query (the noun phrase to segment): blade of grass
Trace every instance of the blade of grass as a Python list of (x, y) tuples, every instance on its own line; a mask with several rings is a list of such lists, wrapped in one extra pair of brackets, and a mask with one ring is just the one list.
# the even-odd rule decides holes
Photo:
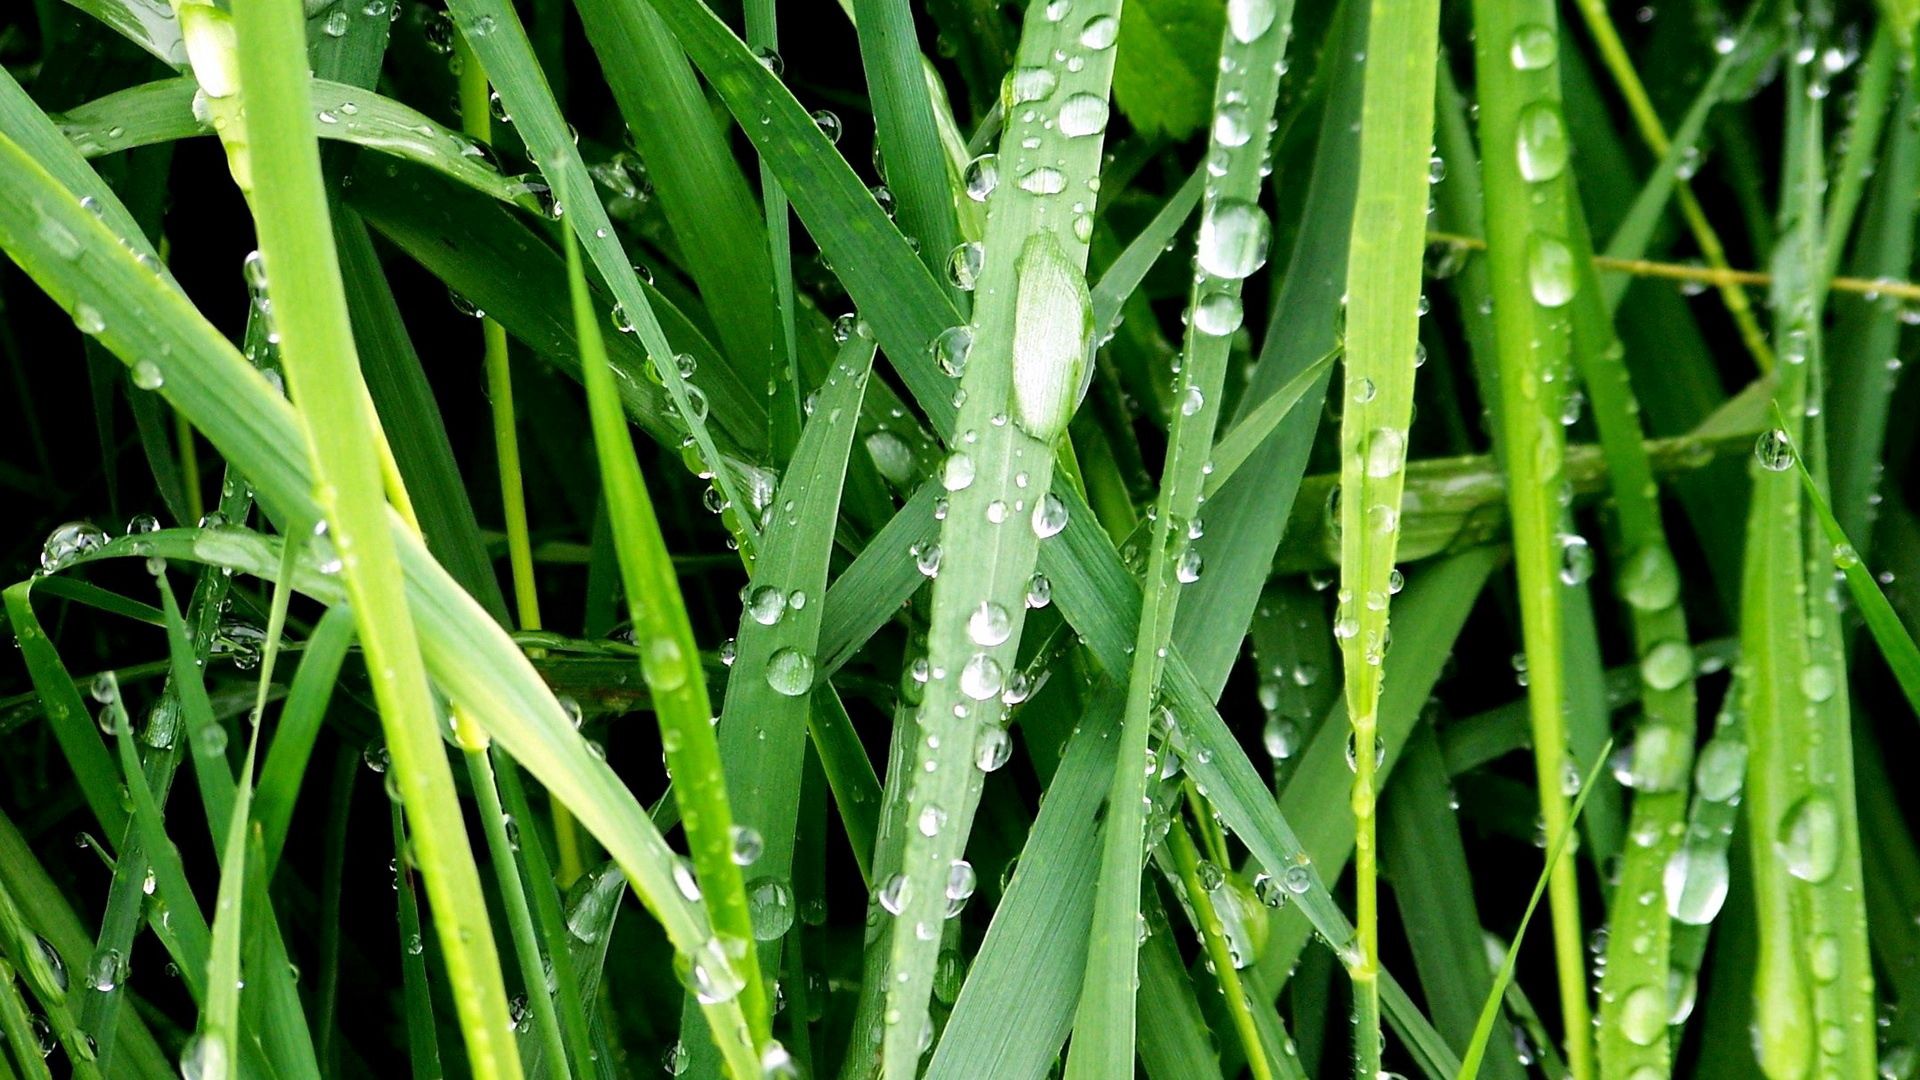
[[(568, 241), (568, 265), (597, 455), (620, 560), (621, 580), (635, 626), (642, 674), (651, 692), (700, 887), (713, 924), (726, 968), (706, 972), (716, 983), (697, 992), (704, 1005), (717, 996), (739, 996), (748, 1025), (747, 1047), (767, 1041), (769, 1015), (739, 863), (735, 862), (732, 817), (716, 738), (709, 720), (713, 713), (684, 601), (617, 399), (612, 372), (600, 347), (599, 322), (591, 306), (577, 248)], [(753, 1064), (730, 1055), (729, 1064), (737, 1073)], [(724, 1053), (732, 1040), (716, 1038)]]
[[(1567, 185), (1554, 182), (1566, 172), (1568, 146), (1555, 57), (1562, 47), (1552, 4), (1475, 3), (1476, 70), (1481, 95), (1479, 121), (1500, 391), (1498, 401), (1528, 676), (1537, 787), (1546, 832), (1557, 836), (1567, 828), (1565, 694), (1562, 584), (1569, 556), (1585, 554), (1556, 498), (1564, 477), (1563, 397), (1570, 372), (1571, 325), (1566, 304), (1578, 291), (1571, 249), (1573, 203)], [(1575, 1080), (1590, 1080), (1594, 1068), (1576, 862), (1553, 864), (1550, 904), (1567, 1060)]]
[(406, 1021), (408, 1055), (414, 1080), (429, 1080), (442, 1075), (441, 1056), (430, 991), (418, 895), (403, 808), (399, 801), (390, 801), (390, 826), (394, 852), (393, 869), (397, 899), (398, 942), (401, 952), (403, 1010)]
[(1872, 1067), (1871, 976), (1866, 944), (1845, 671), (1837, 612), (1823, 597), (1832, 564), (1804, 510), (1799, 480), (1786, 473), (1797, 445), (1819, 480), (1825, 470), (1823, 422), (1815, 408), (1823, 395), (1821, 315), (1825, 297), (1821, 196), (1824, 188), (1821, 103), (1805, 92), (1817, 73), (1798, 61), (1786, 69), (1787, 119), (1782, 177), (1781, 236), (1773, 258), (1774, 281), (1771, 300), (1783, 343), (1775, 397), (1787, 423), (1757, 443), (1740, 620), (1743, 657), (1752, 671), (1744, 685), (1749, 750), (1746, 804), (1759, 932), (1753, 995), (1757, 1058), (1769, 1073), (1811, 1070), (1863, 1073)]
[(961, 239), (956, 217), (957, 178), (950, 171), (936, 124), (936, 109), (919, 46), (913, 6), (903, 0), (851, 0), (861, 57), (874, 114), (877, 147), (883, 180), (894, 194), (902, 233), (917, 243), (920, 260), (938, 276)]
[[(1128, 671), (1128, 693), (1102, 837), (1103, 852), (1085, 979), (1066, 1075), (1070, 1078), (1119, 1075), (1131, 1069), (1135, 1054), (1137, 950), (1148, 777), (1140, 764), (1148, 755), (1154, 707), (1184, 585), (1201, 577), (1200, 555), (1192, 545), (1221, 409), (1230, 337), (1242, 321), (1241, 283), (1265, 262), (1271, 223), (1257, 204), (1269, 134), (1262, 118), (1272, 114), (1291, 30), (1292, 5), (1251, 3), (1234, 10), (1237, 17), (1222, 34), (1212, 141), (1194, 276), (1188, 300), (1188, 330), (1176, 380), (1177, 415), (1173, 419), (1154, 524), (1149, 527), (1143, 603)], [(1264, 1059), (1256, 1057), (1256, 1071), (1264, 1077)]]
[(1361, 117), (1358, 182), (1347, 266), (1346, 317), (1343, 346), (1346, 367), (1340, 433), (1340, 588), (1334, 630), (1340, 642), (1346, 705), (1357, 753), (1349, 805), (1356, 822), (1355, 870), (1357, 939), (1345, 962), (1354, 992), (1356, 1068), (1365, 1076), (1379, 1073), (1381, 1049), (1375, 805), (1380, 674), (1389, 644), (1389, 609), (1411, 419), (1422, 300), (1421, 279), (1437, 67), (1438, 4), (1428, 0), (1387, 17), (1378, 9), (1369, 23)]
[(1574, 798), (1567, 820), (1555, 835), (1545, 865), (1537, 879), (1517, 930), (1480, 1013), (1472, 1039), (1462, 1060), (1457, 1080), (1472, 1080), (1477, 1076), (1498, 1016), (1500, 1003), (1513, 977), (1525, 931), (1543, 895), (1548, 889), (1555, 867), (1559, 865), (1566, 845), (1573, 834), (1573, 827), (1587, 798), (1598, 787), (1595, 782), (1606, 764), (1610, 742), (1602, 750), (1584, 778), (1579, 795)]
[(260, 876), (271, 881), (285, 845), (296, 800), (353, 634), (354, 622), (351, 610), (343, 604), (329, 609), (318, 622), (303, 649), (301, 662), (279, 717), (262, 769), (251, 815), (260, 832), (266, 857)]
[[(1578, 0), (1576, 5), (1643, 141), (1656, 155), (1666, 155), (1670, 145), (1667, 134), (1616, 31), (1606, 5), (1600, 0)], [(1720, 295), (1746, 346), (1762, 373), (1772, 370), (1775, 358), (1741, 285), (1727, 281), (1719, 286)], [(1728, 265), (1723, 245), (1688, 183), (1682, 179), (1675, 188), (1681, 210), (1707, 264), (1715, 270), (1725, 270)]]
[(322, 185), (310, 93), (303, 65), (287, 58), (304, 55), (304, 28), (295, 11), (283, 5), (245, 4), (233, 13), (233, 56), (211, 62), (232, 64), (239, 84), (208, 87), (201, 65), (202, 84), (212, 98), (243, 93), (251, 149), (241, 183), (250, 193), (271, 290), (289, 387), (309, 423), (307, 448), (321, 481), (318, 498), (343, 562), (342, 573), (352, 604), (402, 797), (413, 810), (414, 845), (433, 908), (471, 1066), (478, 1077), (509, 1076), (518, 1073), (517, 1051), (506, 1035), (506, 1000), (489, 921), (479, 899), (479, 881), (453, 787), (413, 623), (402, 598), (403, 580), (380, 491), (377, 429), (360, 378)]
[[(527, 201), (527, 185), (492, 166), (470, 140), (408, 106), (362, 87), (316, 78), (310, 83), (319, 137), (362, 146), (425, 166), (504, 203)], [(202, 86), (192, 77), (185, 76), (138, 85), (77, 106), (57, 117), (61, 131), (86, 158), (98, 158), (138, 148), (216, 133), (211, 120), (196, 117), (192, 103)]]
[(706, 422), (709, 407), (703, 393), (684, 377), (655, 309), (614, 233), (611, 222), (536, 59), (518, 15), (506, 0), (455, 0), (449, 9), (469, 45), (485, 67), (528, 150), (539, 161), (552, 193), (554, 212), (570, 230), (616, 298), (616, 326), (635, 332), (678, 414), (676, 425), (694, 441), (696, 468), (710, 477), (723, 502), (722, 519), (747, 558), (752, 559), (757, 546), (759, 501), (750, 499), (735, 466), (721, 455)]
[(187, 57), (178, 20), (166, 0), (69, 0), (72, 6), (99, 20), (167, 65), (178, 68), (186, 65)]

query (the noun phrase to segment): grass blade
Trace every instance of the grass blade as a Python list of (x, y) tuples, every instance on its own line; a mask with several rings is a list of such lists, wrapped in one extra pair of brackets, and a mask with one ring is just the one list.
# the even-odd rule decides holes
[[(1495, 337), (1500, 383), (1499, 414), (1522, 618), (1539, 800), (1547, 834), (1560, 835), (1569, 821), (1564, 783), (1569, 744), (1561, 711), (1564, 704), (1562, 577), (1575, 539), (1555, 496), (1564, 471), (1563, 397), (1570, 370), (1571, 328), (1567, 303), (1576, 293), (1575, 260), (1569, 245), (1574, 213), (1567, 185), (1554, 183), (1566, 171), (1567, 137), (1555, 57), (1562, 49), (1552, 4), (1507, 5), (1475, 3), (1476, 70), (1480, 83), (1479, 136), (1482, 147)], [(1588, 1080), (1594, 1073), (1576, 864), (1570, 859), (1553, 867), (1550, 901), (1567, 1061), (1576, 1080)]]
[(621, 578), (639, 642), (641, 672), (651, 692), (700, 887), (711, 917), (722, 964), (704, 971), (711, 984), (695, 990), (703, 1005), (738, 994), (749, 1026), (745, 1046), (729, 1033), (715, 1031), (715, 1039), (737, 1075), (754, 1065), (740, 1054), (767, 1040), (769, 1016), (739, 864), (735, 861), (732, 817), (716, 739), (709, 720), (713, 714), (686, 608), (618, 402), (611, 371), (600, 348), (598, 321), (590, 305), (577, 248), (568, 241), (569, 269), (593, 427), (610, 520), (620, 555)]
[(451, 980), (472, 1066), (477, 1076), (509, 1076), (518, 1072), (517, 1051), (505, 1036), (507, 1009), (489, 920), (479, 901), (479, 881), (453, 788), (411, 616), (400, 614), (402, 575), (393, 544), (375, 449), (379, 439), (360, 377), (323, 190), (309, 92), (302, 65), (286, 61), (304, 50), (304, 24), (285, 5), (245, 4), (233, 16), (234, 55), (211, 62), (233, 64), (239, 82), (207, 88), (206, 72), (196, 65), (211, 98), (243, 89), (247, 114), (247, 165), (238, 178), (251, 194), (290, 388), (308, 423), (308, 449), (321, 482), (320, 499), (343, 569), (401, 793), (412, 814), (415, 842)]
[[(1184, 584), (1200, 578), (1200, 555), (1192, 546), (1223, 396), (1229, 337), (1242, 321), (1241, 283), (1265, 262), (1271, 224), (1257, 201), (1269, 136), (1262, 118), (1272, 113), (1291, 29), (1292, 5), (1255, 2), (1236, 7), (1221, 40), (1213, 138), (1194, 278), (1189, 297), (1189, 328), (1175, 386), (1179, 407), (1170, 432), (1155, 523), (1150, 528), (1141, 614), (1128, 671), (1128, 691), (1102, 839), (1103, 853), (1085, 981), (1066, 1073), (1070, 1080), (1129, 1072), (1134, 1058), (1141, 876), (1149, 787), (1141, 762), (1148, 759), (1153, 710)], [(1264, 1058), (1256, 1058), (1256, 1075), (1267, 1076)]]

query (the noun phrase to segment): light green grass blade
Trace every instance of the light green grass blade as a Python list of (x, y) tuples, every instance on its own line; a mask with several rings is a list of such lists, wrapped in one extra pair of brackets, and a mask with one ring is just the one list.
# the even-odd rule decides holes
[[(1149, 528), (1141, 614), (1128, 671), (1128, 693), (1102, 837), (1102, 858), (1084, 986), (1068, 1060), (1068, 1079), (1120, 1075), (1131, 1069), (1136, 1051), (1136, 983), (1141, 877), (1149, 788), (1142, 762), (1148, 759), (1154, 707), (1184, 585), (1201, 577), (1200, 554), (1193, 546), (1222, 403), (1230, 338), (1243, 321), (1242, 282), (1265, 263), (1271, 225), (1258, 203), (1269, 133), (1261, 119), (1273, 112), (1291, 28), (1292, 4), (1253, 2), (1234, 7), (1235, 17), (1221, 37), (1212, 140), (1194, 278), (1188, 298), (1188, 331), (1174, 386), (1178, 408), (1170, 432), (1155, 520)], [(1256, 1075), (1268, 1075), (1262, 1061)]]
[[(66, 962), (59, 953), (27, 924), (20, 909), (4, 885), (0, 883), (0, 948), (4, 949), (7, 960), (20, 975), (38, 1003), (45, 1024), (70, 1063), (72, 1074), (77, 1080), (98, 1080), (101, 1076), (85, 1032), (81, 1031), (67, 998), (68, 979)], [(43, 1047), (37, 1036), (27, 1045), (38, 1051)]]
[[(1556, 182), (1567, 172), (1568, 148), (1557, 54), (1564, 51), (1551, 3), (1508, 4), (1475, 3), (1476, 64), (1494, 330), (1500, 382), (1498, 418), (1502, 439), (1531, 703), (1536, 782), (1546, 832), (1557, 837), (1569, 822), (1564, 776), (1569, 748), (1563, 712), (1565, 689), (1562, 583), (1568, 558), (1584, 553), (1555, 497), (1564, 473), (1563, 399), (1570, 374), (1571, 327), (1567, 305), (1579, 286), (1570, 243), (1573, 207), (1568, 185)], [(1576, 1080), (1589, 1080), (1594, 1074), (1576, 863), (1570, 859), (1553, 867), (1550, 905), (1567, 1061)]]
[(1799, 478), (1788, 473), (1794, 446), (1808, 456), (1817, 480), (1825, 474), (1823, 420), (1806, 415), (1822, 395), (1823, 363), (1820, 318), (1825, 292), (1820, 201), (1823, 183), (1821, 104), (1804, 93), (1813, 72), (1798, 62), (1787, 67), (1787, 112), (1780, 242), (1774, 254), (1771, 302), (1782, 340), (1775, 400), (1786, 418), (1783, 438), (1765, 434), (1757, 445), (1740, 622), (1743, 657), (1752, 673), (1743, 683), (1749, 748), (1746, 798), (1758, 932), (1753, 1006), (1758, 1062), (1769, 1072), (1828, 1070), (1864, 1075), (1872, 1062), (1871, 976), (1865, 938), (1846, 679), (1837, 612), (1822, 595), (1832, 572), (1830, 551), (1805, 513)]
[[(316, 132), (321, 138), (363, 146), (434, 169), (456, 181), (503, 202), (528, 202), (527, 184), (493, 168), (472, 141), (410, 107), (360, 87), (317, 78), (311, 83)], [(192, 105), (200, 84), (189, 76), (137, 85), (79, 106), (57, 117), (61, 131), (86, 158), (99, 158), (136, 148), (216, 133), (210, 120), (196, 119)]]
[(1543, 895), (1548, 889), (1553, 869), (1559, 864), (1566, 844), (1573, 835), (1573, 828), (1587, 799), (1598, 786), (1596, 782), (1606, 764), (1610, 742), (1587, 771), (1579, 793), (1573, 800), (1568, 819), (1554, 838), (1542, 871), (1537, 879), (1517, 930), (1480, 1013), (1473, 1037), (1462, 1060), (1457, 1080), (1472, 1080), (1477, 1076), (1494, 1028), (1501, 1001), (1513, 977), (1525, 931)]
[(1340, 589), (1334, 627), (1340, 645), (1346, 704), (1358, 753), (1349, 804), (1357, 825), (1355, 860), (1357, 942), (1353, 953), (1344, 958), (1354, 990), (1356, 1068), (1368, 1076), (1380, 1070), (1379, 940), (1377, 894), (1375, 743), (1378, 737), (1380, 673), (1389, 644), (1389, 611), (1411, 421), (1422, 297), (1421, 286), (1437, 66), (1438, 4), (1426, 1), (1391, 14), (1377, 7), (1369, 24), (1361, 118), (1358, 182), (1348, 255), (1340, 448)]
[(983, 782), (977, 750), (986, 736), (1006, 723), (1005, 703), (1026, 619), (1026, 598), (1043, 538), (1059, 531), (1061, 498), (1054, 490), (1054, 448), (1078, 404), (1093, 343), (1090, 300), (1083, 273), (1106, 119), (1114, 49), (1103, 37), (1083, 45), (1080, 30), (1086, 20), (1115, 17), (1117, 4), (1102, 2), (1078, 9), (1073, 20), (1036, 19), (1044, 4), (1031, 5), (1009, 93), (1016, 105), (1027, 105), (1003, 132), (974, 312), (959, 390), (953, 450), (942, 469), (947, 505), (938, 543), (944, 553), (933, 581), (926, 660), (931, 673), (917, 715), (922, 737), (915, 740), (901, 875), (881, 885), (883, 902), (892, 914), (886, 1011), (902, 1018), (885, 1029), (882, 1064), (888, 1077), (909, 1075), (920, 1055), (941, 928), (952, 903), (972, 890), (952, 884), (972, 871), (959, 869)]
[[(1841, 573), (1861, 617), (1911, 707), (1920, 714), (1920, 652), (1871, 571), (1867, 568), (1820, 491), (1818, 482), (1796, 452), (1793, 461), (1804, 491), (1821, 530), (1829, 541), (1831, 564)], [(1818, 567), (1817, 559), (1809, 558), (1810, 565)]]
[(295, 11), (283, 5), (246, 4), (234, 13), (232, 71), (240, 85), (207, 87), (207, 71), (195, 64), (210, 98), (242, 92), (247, 118), (244, 189), (249, 189), (274, 307), (288, 384), (308, 424), (307, 449), (320, 482), (318, 500), (343, 564), (342, 575), (353, 606), (401, 796), (410, 808), (414, 839), (472, 1067), (478, 1077), (516, 1076), (518, 1052), (506, 1034), (506, 1001), (491, 929), (445, 754), (411, 616), (404, 611), (402, 571), (396, 557), (376, 452), (380, 437), (359, 372), (320, 171), (310, 91), (303, 69), (305, 28)]
[[(733, 968), (708, 974), (729, 979), (750, 1025), (749, 1047), (767, 1039), (768, 1011), (739, 864), (734, 860), (733, 818), (721, 769), (719, 745), (710, 722), (713, 712), (684, 600), (614, 389), (613, 374), (599, 345), (600, 329), (591, 304), (577, 249), (569, 240), (567, 262), (601, 476), (620, 559), (620, 575), (639, 641), (640, 669), (651, 693), (694, 863), (706, 904)], [(736, 1071), (749, 1066), (741, 1058), (729, 1055), (729, 1065)], [(716, 1032), (723, 1052), (732, 1040)]]

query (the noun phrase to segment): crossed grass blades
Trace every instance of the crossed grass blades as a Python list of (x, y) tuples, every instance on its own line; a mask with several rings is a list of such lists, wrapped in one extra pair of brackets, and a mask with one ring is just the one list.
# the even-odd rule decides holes
[(4, 619), (21, 657), (0, 693), (0, 1077), (469, 1076), (1002, 1077), (1911, 1076), (1920, 1064), (1920, 866), (1897, 762), (1913, 748), (1920, 527), (1909, 507), (1913, 246), (1920, 173), (1912, 4), (1601, 5), (1038, 0), (1027, 7), (506, 0), (40, 0), (0, 21), (0, 343), (11, 377), (0, 473), (14, 524)]

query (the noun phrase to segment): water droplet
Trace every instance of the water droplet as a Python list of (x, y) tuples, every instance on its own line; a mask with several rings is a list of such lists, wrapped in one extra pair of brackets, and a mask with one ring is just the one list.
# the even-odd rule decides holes
[(1051, 166), (1041, 165), (1028, 170), (1019, 177), (1017, 183), (1022, 190), (1035, 195), (1054, 195), (1064, 190), (1066, 183), (1065, 175), (1058, 169)]
[(959, 682), (960, 688), (965, 695), (977, 701), (991, 700), (1000, 694), (1005, 684), (1004, 668), (993, 657), (985, 653), (976, 653), (966, 662), (961, 671)]
[(1058, 123), (1061, 132), (1070, 137), (1079, 137), (1095, 135), (1105, 130), (1109, 117), (1109, 106), (1105, 97), (1089, 93), (1082, 92), (1069, 95), (1059, 108)]
[(198, 1034), (191, 1037), (182, 1049), (179, 1065), (182, 1080), (226, 1080), (231, 1075), (227, 1044), (218, 1038), (204, 1034)]
[(1557, 107), (1545, 102), (1536, 102), (1527, 106), (1519, 116), (1516, 152), (1518, 169), (1525, 180), (1537, 183), (1551, 180), (1559, 176), (1567, 165), (1569, 150), (1564, 123)]
[(991, 726), (982, 732), (975, 748), (975, 764), (983, 772), (993, 772), (1005, 765), (1011, 754), (1011, 740), (1007, 731), (996, 726)]
[(1635, 1045), (1648, 1046), (1666, 1033), (1668, 1011), (1664, 988), (1651, 984), (1646, 984), (1629, 991), (1621, 1003), (1620, 1020), (1622, 1034)]
[(891, 915), (898, 916), (910, 900), (912, 895), (911, 881), (903, 875), (896, 873), (887, 879), (878, 892), (877, 900), (881, 907)]
[(843, 132), (843, 123), (837, 114), (829, 110), (822, 109), (814, 111), (811, 115), (817, 127), (831, 144), (837, 144)]
[(739, 866), (748, 866), (758, 860), (765, 848), (759, 831), (747, 826), (737, 824), (730, 827), (731, 853), (732, 862)]
[(1563, 306), (1571, 300), (1577, 288), (1577, 280), (1572, 253), (1565, 243), (1556, 238), (1542, 234), (1534, 234), (1528, 241), (1529, 263), (1529, 287), (1534, 300), (1544, 307), (1555, 308)]
[(1089, 18), (1083, 26), (1079, 36), (1080, 44), (1090, 50), (1101, 51), (1113, 46), (1117, 39), (1119, 28), (1119, 20), (1112, 16), (1103, 14)]
[(1031, 521), (1033, 531), (1038, 538), (1045, 539), (1055, 536), (1065, 529), (1068, 522), (1068, 510), (1064, 502), (1050, 491), (1035, 503)]
[(1249, 201), (1228, 198), (1218, 200), (1207, 207), (1201, 223), (1197, 245), (1197, 259), (1202, 269), (1215, 276), (1230, 280), (1244, 279), (1258, 269), (1266, 262), (1270, 228), (1266, 213)]
[(1641, 549), (1631, 557), (1621, 571), (1619, 585), (1622, 596), (1630, 606), (1641, 611), (1659, 611), (1668, 608), (1678, 600), (1680, 585), (1678, 569), (1670, 553), (1663, 547), (1654, 546)]
[(813, 679), (814, 665), (810, 655), (792, 646), (785, 646), (774, 652), (768, 660), (765, 675), (768, 685), (778, 693), (790, 697), (801, 697), (810, 691)]
[(164, 374), (159, 366), (150, 359), (142, 359), (134, 364), (131, 370), (131, 377), (134, 384), (139, 389), (151, 391), (160, 389), (164, 384)]
[(795, 904), (791, 888), (785, 881), (769, 876), (756, 879), (746, 886), (748, 908), (754, 937), (759, 941), (773, 941), (783, 937), (791, 928), (795, 915)]
[(1262, 736), (1263, 744), (1268, 754), (1277, 761), (1289, 760), (1298, 750), (1300, 737), (1298, 726), (1291, 719), (1281, 716), (1274, 716), (1269, 718), (1263, 730)]
[(942, 470), (942, 486), (949, 491), (960, 491), (966, 489), (973, 483), (976, 472), (975, 465), (970, 455), (965, 450), (956, 450), (947, 457)]
[(1189, 546), (1181, 554), (1176, 562), (1175, 573), (1176, 579), (1183, 584), (1190, 584), (1198, 580), (1203, 570), (1203, 558), (1197, 548)]
[(984, 600), (970, 615), (967, 624), (969, 638), (977, 645), (990, 648), (1004, 643), (1011, 635), (1012, 621), (1007, 610), (1000, 604), (992, 600)]
[(1006, 78), (1005, 94), (1009, 107), (1047, 99), (1057, 87), (1057, 77), (1051, 69), (1044, 67), (1028, 66), (1014, 69)]
[(1204, 333), (1215, 336), (1225, 336), (1239, 329), (1243, 320), (1243, 308), (1238, 296), (1225, 292), (1214, 292), (1206, 295), (1195, 305), (1192, 320), (1194, 327)]
[(1555, 62), (1557, 56), (1558, 36), (1552, 28), (1539, 24), (1525, 24), (1515, 32), (1509, 45), (1509, 59), (1514, 69), (1526, 71), (1543, 69)]
[(969, 162), (964, 171), (963, 181), (965, 190), (969, 198), (976, 203), (985, 203), (998, 183), (999, 177), (997, 155), (989, 153), (975, 158)]
[(1833, 876), (1839, 862), (1841, 844), (1839, 812), (1831, 796), (1817, 791), (1802, 798), (1786, 815), (1775, 838), (1775, 846), (1791, 875), (1817, 885)]
[(108, 541), (105, 532), (89, 522), (73, 521), (57, 526), (49, 535), (43, 546), (40, 557), (41, 570), (49, 573), (59, 570), (77, 558), (99, 550)]
[(1754, 454), (1760, 467), (1771, 472), (1783, 472), (1793, 467), (1796, 455), (1790, 434), (1781, 429), (1776, 428), (1762, 433), (1756, 440)]
[(1390, 427), (1381, 427), (1373, 430), (1368, 436), (1366, 449), (1365, 468), (1368, 476), (1380, 479), (1390, 478), (1400, 473), (1405, 464), (1406, 448), (1405, 434), (1401, 429)]
[(1694, 671), (1694, 660), (1692, 650), (1686, 642), (1669, 640), (1658, 644), (1651, 648), (1641, 660), (1640, 669), (1642, 680), (1652, 689), (1660, 691), (1672, 690), (1692, 676)]
[(780, 590), (772, 586), (761, 586), (750, 589), (746, 601), (747, 614), (757, 623), (768, 626), (778, 623), (783, 615), (786, 605), (786, 598)]
[(975, 289), (984, 264), (984, 246), (976, 240), (957, 245), (948, 255), (947, 270), (949, 281), (960, 290), (970, 292)]
[(1747, 753), (1745, 742), (1724, 738), (1715, 738), (1702, 750), (1695, 769), (1695, 784), (1701, 798), (1711, 801), (1724, 802), (1738, 794), (1743, 784)]
[(1243, 44), (1250, 44), (1261, 38), (1272, 25), (1276, 17), (1276, 6), (1273, 0), (1227, 0), (1227, 19), (1229, 30), (1235, 40)]
[(1016, 268), (1016, 288), (1012, 348), (1012, 381), (1014, 416), (1024, 431), (1036, 440), (1049, 443), (1059, 437), (1087, 389), (1093, 330), (1091, 300), (1083, 274), (1051, 233), (1042, 232), (1026, 242)]
[(1578, 586), (1589, 579), (1593, 567), (1593, 554), (1586, 539), (1578, 534), (1566, 534), (1559, 537), (1560, 555), (1559, 578), (1567, 586)]
[(1719, 849), (1697, 848), (1689, 845), (1678, 848), (1669, 859), (1663, 874), (1663, 884), (1669, 915), (1679, 922), (1691, 925), (1708, 925), (1716, 917), (1724, 903), (1729, 885), (1728, 867), (1725, 852)]

